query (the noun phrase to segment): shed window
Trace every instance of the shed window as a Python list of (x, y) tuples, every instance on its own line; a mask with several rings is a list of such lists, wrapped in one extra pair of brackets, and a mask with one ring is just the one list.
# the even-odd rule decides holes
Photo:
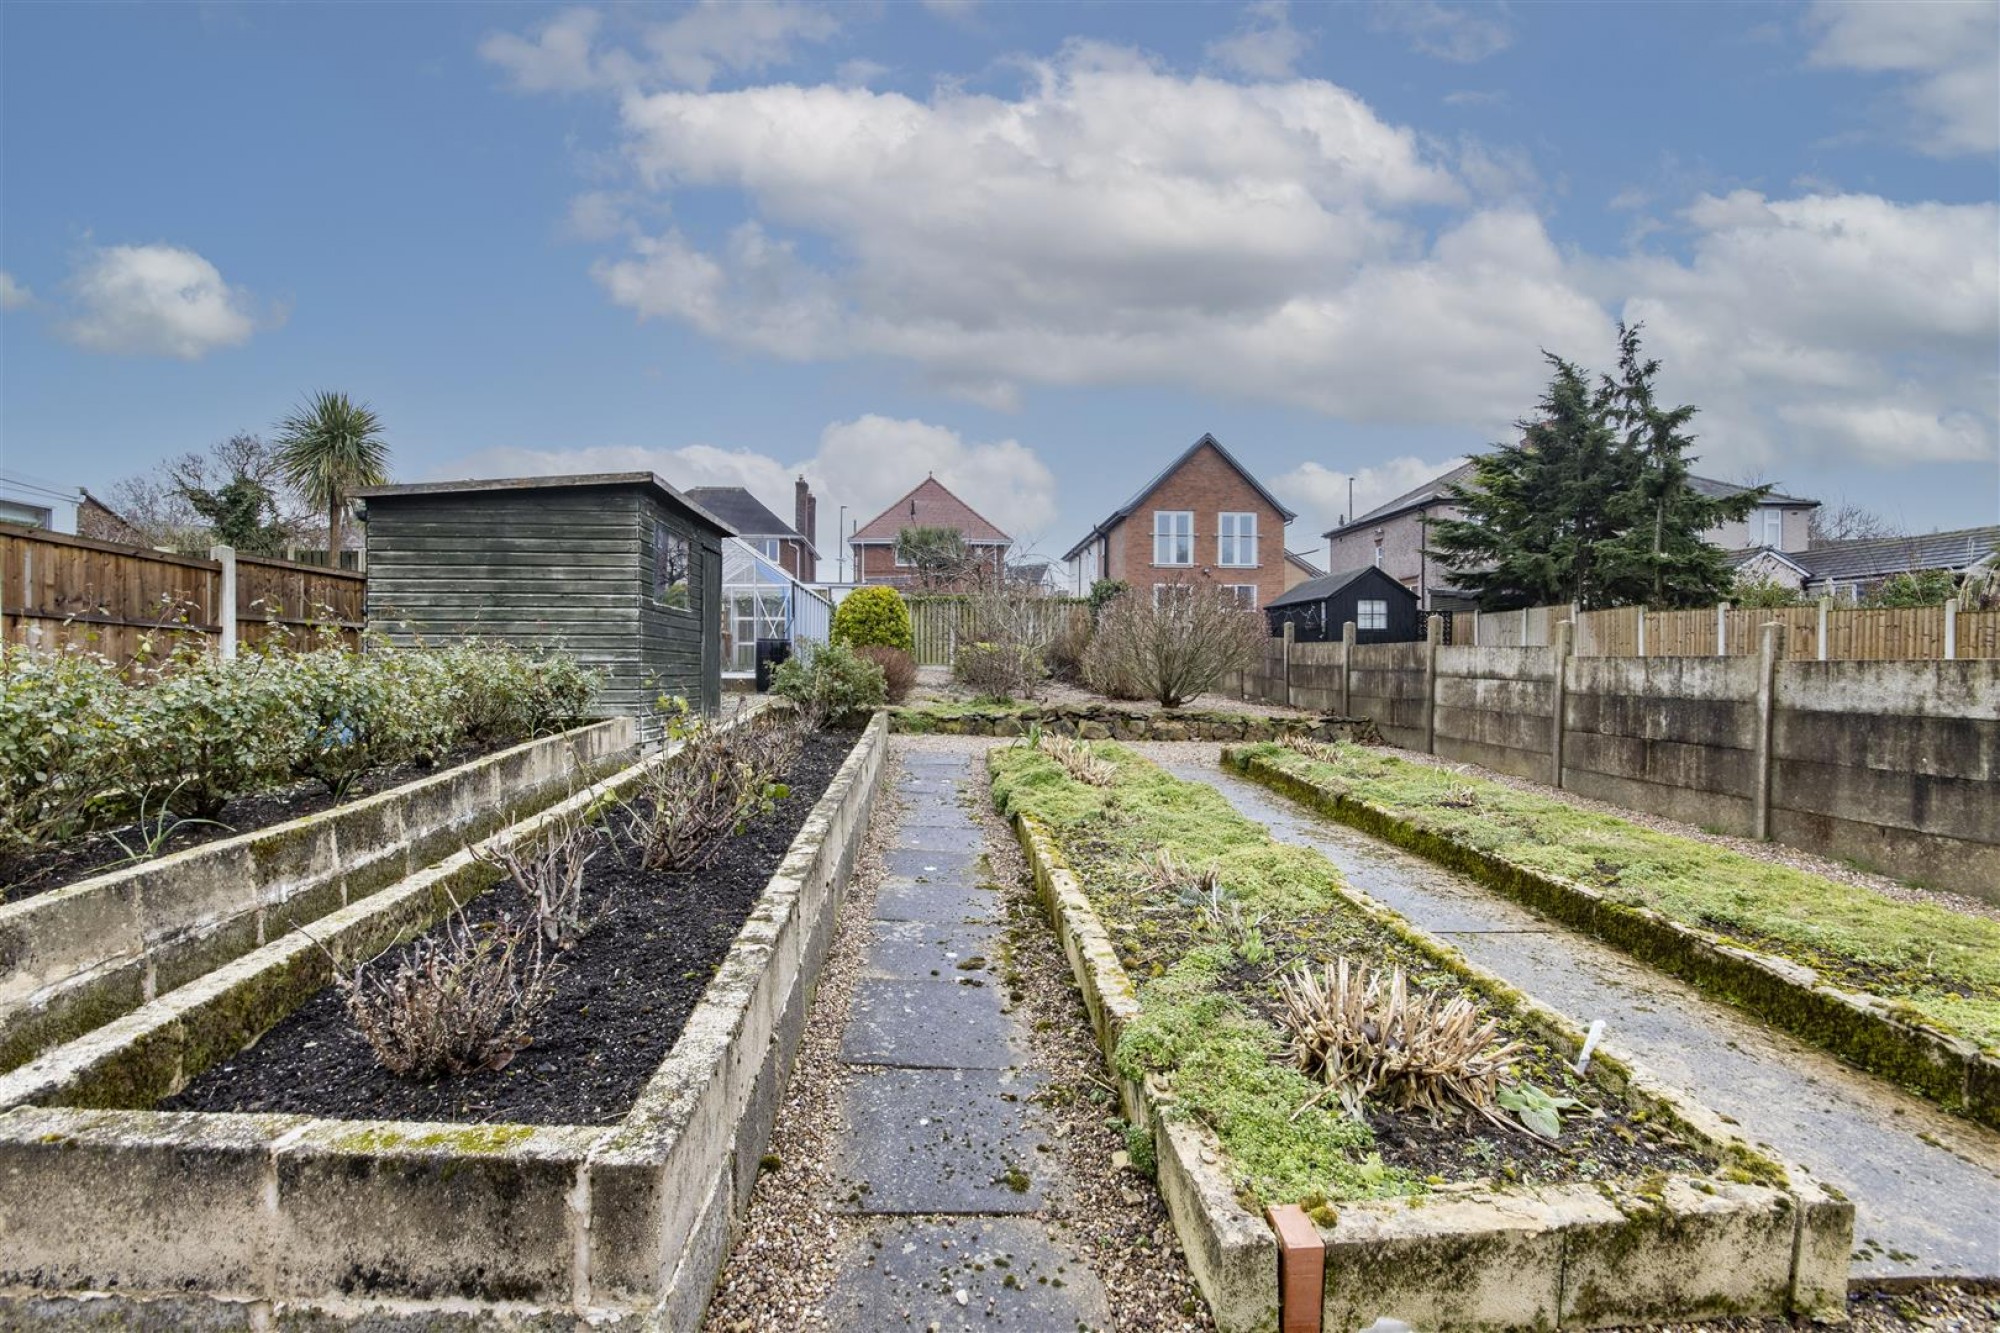
[(1358, 630), (1387, 630), (1387, 600), (1360, 599), (1356, 605), (1356, 625)]
[(1257, 536), (1257, 515), (1253, 512), (1224, 512), (1219, 514), (1217, 563), (1225, 567), (1255, 567), (1258, 563)]
[(1192, 565), (1193, 561), (1193, 511), (1154, 511), (1154, 566)]
[(653, 599), (664, 606), (690, 610), (690, 547), (687, 538), (674, 530), (662, 520), (655, 520), (653, 531)]

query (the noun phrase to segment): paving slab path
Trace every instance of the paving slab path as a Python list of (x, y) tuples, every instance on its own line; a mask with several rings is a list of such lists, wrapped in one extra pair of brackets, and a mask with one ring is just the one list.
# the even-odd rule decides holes
[(1079, 1330), (1111, 1327), (1105, 1292), (1090, 1268), (1036, 1215), (1062, 1186), (1044, 1166), (1046, 1143), (1037, 1124), (1026, 1037), (994, 972), (1004, 912), (1001, 894), (985, 872), (984, 834), (964, 802), (972, 786), (969, 754), (905, 751), (897, 784), (902, 807), (869, 927), (865, 972), (856, 984), (839, 1055), (853, 1074), (842, 1096), (843, 1130), (835, 1145), (834, 1172), (842, 1208), (868, 1224), (849, 1230), (826, 1316), (835, 1328)]
[(1468, 958), (1584, 1025), (1603, 1018), (1610, 1038), (1658, 1075), (1734, 1121), (1751, 1140), (1768, 1146), (1850, 1197), (1857, 1206), (1855, 1276), (2000, 1276), (2000, 1135), (1940, 1110), (1588, 937), (1561, 926), (1463, 876), (1305, 809), (1220, 767), (1214, 744), (1156, 743), (1134, 746), (1180, 777), (1212, 784), (1244, 815), (1268, 827), (1280, 841), (1313, 847), (1329, 857), (1352, 885), (1459, 948)]

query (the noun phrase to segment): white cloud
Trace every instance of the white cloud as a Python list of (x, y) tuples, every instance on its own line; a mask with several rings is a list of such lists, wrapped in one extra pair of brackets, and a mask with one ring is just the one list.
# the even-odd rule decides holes
[(480, 55), (508, 71), (517, 90), (526, 92), (574, 92), (668, 86), (704, 89), (725, 73), (753, 73), (790, 63), (802, 44), (829, 41), (840, 29), (839, 19), (830, 11), (783, 0), (738, 5), (724, 0), (701, 0), (667, 21), (624, 25), (632, 46), (607, 45), (604, 14), (588, 8), (564, 9), (528, 37), (502, 32), (492, 33), (480, 43)]
[[(1294, 526), (1292, 547), (1306, 550), (1319, 540), (1320, 535), (1347, 519), (1370, 510), (1437, 477), (1465, 460), (1460, 456), (1433, 462), (1406, 454), (1348, 473), (1309, 461), (1275, 479), (1274, 490), (1299, 509), (1300, 519)], [(1353, 480), (1351, 510), (1349, 484)]]
[(29, 288), (19, 283), (8, 272), (0, 271), (0, 310), (9, 310), (23, 308), (33, 304), (35, 298)]
[(214, 350), (246, 343), (258, 327), (249, 293), (227, 285), (214, 265), (194, 251), (163, 244), (94, 248), (81, 261), (68, 282), (72, 308), (59, 329), (69, 340), (91, 351), (197, 359)]
[(1809, 25), (1819, 34), (1809, 62), (1816, 66), (1906, 76), (1901, 92), (1911, 118), (1910, 134), (1922, 150), (1940, 156), (1993, 152), (2000, 148), (2000, 8), (1988, 3), (1833, 3), (1823, 0), (1813, 9)]
[(1763, 465), (1779, 454), (1857, 458), (1878, 464), (1992, 457), (1996, 441), (1995, 403), (2000, 400), (2000, 264), (1992, 240), (2000, 231), (2000, 208), (1993, 205), (1899, 204), (1871, 195), (1809, 195), (1786, 201), (1742, 190), (1723, 197), (1701, 196), (1683, 217), (1693, 230), (1691, 261), (1651, 258), (1631, 261), (1610, 278), (1625, 290), (1624, 317), (1646, 323), (1648, 350), (1664, 360), (1663, 386), (1704, 408), (1699, 423), (1730, 465)]
[(1206, 53), (1210, 61), (1227, 69), (1255, 79), (1275, 80), (1293, 77), (1296, 65), (1310, 45), (1308, 38), (1291, 25), (1287, 0), (1257, 0), (1245, 8), (1243, 21), (1231, 35), (1207, 44)]
[(1055, 514), (1055, 481), (1048, 467), (1032, 449), (1014, 440), (969, 442), (953, 429), (923, 421), (870, 414), (826, 426), (811, 456), (789, 463), (756, 451), (701, 444), (680, 447), (602, 446), (571, 450), (487, 449), (444, 464), (434, 471), (437, 477), (544, 475), (650, 469), (675, 486), (743, 486), (780, 517), (793, 515), (793, 479), (803, 474), (819, 498), (820, 530), (815, 539), (825, 561), (824, 577), (832, 577), (840, 507), (846, 505), (848, 519), (864, 523), (931, 474), (1023, 545), (1046, 534)]
[(1497, 3), (1476, 8), (1441, 4), (1433, 0), (1386, 0), (1375, 5), (1375, 27), (1404, 34), (1415, 51), (1454, 63), (1472, 64), (1496, 54), (1513, 44), (1513, 31), (1505, 5)]

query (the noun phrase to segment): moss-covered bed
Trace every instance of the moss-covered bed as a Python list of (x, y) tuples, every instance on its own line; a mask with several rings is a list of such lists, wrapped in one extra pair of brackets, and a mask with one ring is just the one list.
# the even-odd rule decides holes
[[(1338, 870), (1316, 851), (1278, 843), (1207, 785), (1177, 779), (1127, 749), (1105, 742), (1089, 750), (1109, 766), (1105, 786), (1082, 782), (1030, 744), (997, 748), (991, 758), (995, 799), (1008, 815), (1028, 815), (1048, 829), (1079, 878), (1137, 992), (1140, 1015), (1123, 1029), (1113, 1056), (1121, 1077), (1137, 1082), (1152, 1074), (1171, 1092), (1171, 1114), (1191, 1117), (1213, 1132), (1225, 1152), (1227, 1168), (1245, 1204), (1324, 1203), (1420, 1195), (1446, 1185), (1599, 1183), (1641, 1189), (1673, 1172), (1770, 1179), (1775, 1165), (1755, 1156), (1720, 1166), (1656, 1110), (1618, 1094), (1619, 1080), (1578, 1076), (1568, 1064), (1575, 1051), (1517, 1006), (1518, 997), (1479, 981), (1447, 952), (1408, 928), (1400, 931), (1342, 893)], [(1374, 966), (1401, 965), (1415, 989), (1467, 995), (1500, 1019), (1503, 1034), (1526, 1048), (1511, 1078), (1581, 1104), (1565, 1113), (1556, 1142), (1464, 1112), (1442, 1118), (1368, 1103), (1362, 1120), (1350, 1116), (1286, 1055), (1278, 980), (1302, 962), (1318, 965), (1342, 956)], [(1204, 896), (1162, 888), (1148, 863), (1163, 850), (1193, 868), (1215, 863), (1223, 890), (1220, 914)]]
[(1965, 1037), (1989, 1052), (2000, 1051), (2000, 922), (1906, 901), (1691, 839), (1679, 837), (1456, 770), (1402, 760), (1377, 748), (1348, 744), (1319, 747), (1312, 756), (1278, 744), (1258, 744), (1231, 753), (1236, 762), (1259, 760), (1322, 791), (1358, 799), (1406, 822), (1527, 870), (1580, 884), (1616, 903), (1645, 908), (1745, 947), (1811, 967), (1832, 986), (1875, 997), (1947, 1033)]

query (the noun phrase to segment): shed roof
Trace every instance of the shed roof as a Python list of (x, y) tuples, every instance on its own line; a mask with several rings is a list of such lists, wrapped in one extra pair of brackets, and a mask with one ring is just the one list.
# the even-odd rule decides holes
[[(1476, 460), (1468, 459), (1449, 470), (1346, 523), (1321, 534), (1329, 538), (1445, 500), (1450, 487), (1468, 482), (1476, 472)], [(1741, 494), (1751, 488), (1707, 478), (1689, 475), (1690, 487), (1708, 498), (1719, 499)], [(1766, 498), (1765, 503), (1781, 508), (1815, 508), (1820, 502), (1772, 491)]]
[(725, 536), (737, 535), (733, 527), (651, 471), (475, 479), (389, 485), (361, 488), (355, 492), (356, 498), (371, 500), (419, 496), (503, 492), (528, 492), (544, 489), (565, 489), (600, 486), (648, 486)]
[(1011, 545), (1012, 538), (979, 514), (931, 475), (857, 530), (848, 540), (858, 544), (894, 542), (905, 527), (940, 527), (959, 531), (967, 543), (987, 545)]
[[(1352, 570), (1328, 574), (1302, 582), (1266, 602), (1266, 608), (1320, 601), (1341, 591), (1350, 585), (1372, 573), (1381, 572), (1372, 565)], [(1384, 574), (1383, 581), (1414, 600), (1417, 594)]]
[(1236, 459), (1212, 434), (1205, 433), (1152, 478), (1124, 504), (1096, 525), (1063, 556), (1065, 560), (1074, 560), (1089, 542), (1105, 533), (1131, 515), (1147, 497), (1204, 447), (1211, 448), (1256, 491), (1281, 514), (1288, 524), (1297, 514), (1283, 504)]

